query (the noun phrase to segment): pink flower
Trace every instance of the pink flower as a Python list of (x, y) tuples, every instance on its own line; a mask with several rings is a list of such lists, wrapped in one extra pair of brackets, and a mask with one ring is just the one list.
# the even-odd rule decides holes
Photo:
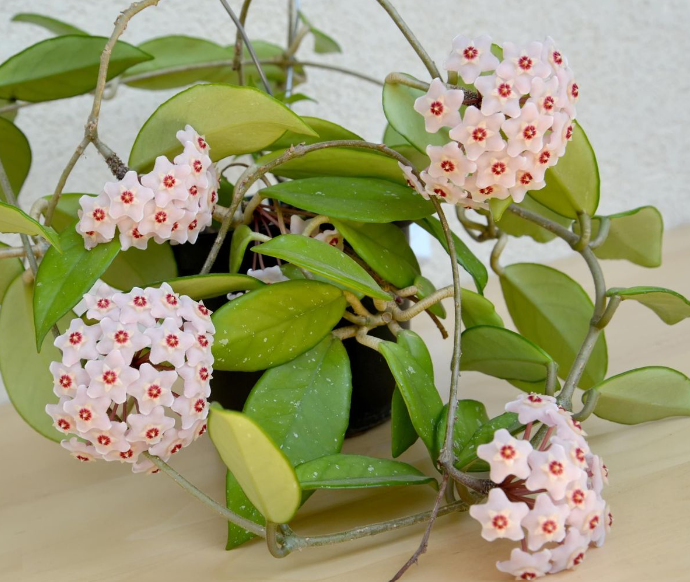
[(505, 410), (509, 412), (513, 412), (518, 414), (518, 419), (521, 424), (527, 424), (537, 421), (543, 422), (546, 417), (547, 410), (557, 410), (556, 399), (550, 396), (531, 393), (529, 394), (522, 394), (515, 400), (506, 405)]
[(129, 443), (125, 439), (125, 433), (128, 427), (126, 423), (122, 422), (114, 422), (109, 429), (93, 429), (87, 433), (87, 436), (99, 454), (104, 455), (115, 451), (120, 452), (126, 452), (130, 447)]
[(190, 398), (183, 396), (179, 396), (172, 405), (172, 409), (180, 415), (182, 429), (189, 429), (196, 424), (197, 421), (206, 419), (208, 415), (208, 404), (205, 396), (201, 395), (197, 395)]
[(175, 400), (172, 391), (173, 385), (178, 378), (177, 372), (172, 370), (158, 370), (148, 363), (142, 363), (139, 369), (139, 377), (129, 388), (128, 392), (137, 399), (138, 409), (143, 415), (150, 414), (156, 406), (171, 407)]
[(482, 95), (482, 102), (481, 111), (484, 115), (489, 116), (501, 112), (510, 117), (517, 117), (520, 113), (520, 105), (519, 101), (521, 93), (517, 91), (512, 80), (503, 78), (495, 74), (481, 77), (476, 80), (475, 85), (477, 89)]
[(543, 489), (548, 491), (552, 498), (557, 501), (564, 498), (567, 486), (572, 482), (580, 478), (582, 471), (570, 462), (563, 447), (559, 445), (551, 445), (547, 451), (533, 451), (528, 459), (532, 471), (526, 482), (527, 488), (534, 492)]
[(468, 196), (464, 190), (452, 183), (446, 177), (435, 177), (430, 175), (426, 172), (422, 172), (421, 177), (425, 184), (425, 190), (427, 194), (427, 198), (430, 196), (435, 196), (446, 202), (453, 204), (459, 203)]
[(88, 462), (95, 461), (99, 455), (93, 446), (78, 441), (76, 437), (72, 437), (71, 439), (61, 441), (61, 446), (70, 452), (71, 455), (76, 459), (82, 462)]
[(516, 182), (514, 186), (510, 188), (509, 192), (514, 201), (520, 203), (523, 199), (528, 191), (535, 191), (544, 188), (546, 184), (543, 179), (537, 179), (528, 164), (525, 164), (527, 169), (518, 170), (516, 174)]
[(149, 354), (149, 358), (152, 364), (159, 364), (168, 362), (176, 368), (183, 368), (185, 361), (185, 353), (195, 342), (195, 338), (193, 334), (181, 330), (179, 324), (172, 318), (166, 318), (160, 327), (150, 328), (143, 332), (151, 339), (151, 350)]
[(64, 411), (75, 420), (77, 429), (81, 433), (86, 433), (93, 428), (106, 430), (111, 427), (111, 422), (107, 414), (111, 401), (110, 397), (105, 396), (94, 398), (87, 395), (87, 386), (80, 386), (77, 390), (75, 398), (64, 403)]
[(492, 43), (490, 36), (483, 35), (473, 40), (463, 35), (458, 35), (453, 39), (451, 52), (446, 60), (444, 65), (446, 70), (458, 72), (465, 83), (473, 84), (479, 75), (483, 72), (494, 70), (498, 66), (499, 62), (498, 58), (490, 52)]
[(130, 361), (126, 362), (120, 350), (113, 350), (102, 360), (92, 360), (86, 363), (85, 368), (91, 379), (87, 393), (90, 398), (108, 397), (115, 403), (120, 404), (126, 401), (128, 387), (139, 378), (139, 371), (128, 366)]
[(162, 440), (158, 443), (150, 448), (150, 453), (161, 458), (164, 461), (168, 461), (172, 455), (177, 453), (186, 445), (185, 440), (180, 438), (177, 429), (170, 429), (165, 434)]
[(181, 319), (177, 313), (181, 307), (181, 302), (179, 294), (175, 293), (168, 283), (163, 283), (158, 290), (152, 292), (150, 296), (151, 300), (151, 314), (154, 318), (159, 319), (172, 318), (181, 325)]
[(488, 199), (493, 198), (500, 199), (504, 199), (510, 196), (509, 190), (500, 184), (492, 184), (479, 189), (476, 184), (476, 174), (469, 176), (463, 188), (468, 191), (472, 199), (478, 202), (483, 202)]
[(589, 545), (589, 539), (573, 528), (568, 528), (568, 532), (564, 543), (551, 550), (551, 556), (552, 564), (550, 573), (556, 573), (568, 569), (572, 569), (579, 565), (583, 561)]
[(107, 195), (102, 194), (96, 197), (89, 195), (82, 196), (79, 201), (81, 208), (78, 212), (79, 220), (78, 226), (81, 232), (86, 234), (91, 233), (98, 235), (105, 241), (109, 241), (113, 239), (116, 227), (115, 222), (109, 214), (109, 210), (110, 200)]
[(208, 154), (209, 147), (204, 137), (198, 134), (190, 125), (186, 125), (184, 130), (181, 130), (176, 133), (176, 137), (181, 144), (185, 146), (187, 142), (191, 142), (199, 152)]
[(198, 394), (203, 394), (208, 395), (209, 391), (209, 383), (212, 377), (211, 373), (212, 369), (209, 363), (202, 360), (194, 366), (185, 365), (179, 369), (179, 374), (184, 380), (184, 395), (188, 397), (192, 397)]
[(451, 138), (463, 144), (469, 160), (476, 161), (479, 156), (486, 151), (496, 152), (505, 149), (505, 142), (500, 134), (502, 124), (505, 120), (505, 116), (501, 112), (490, 115), (484, 115), (480, 110), (473, 106), (468, 106), (461, 123), (453, 128), (449, 134)]
[(185, 296), (181, 301), (181, 306), (178, 311), (179, 315), (192, 324), (198, 333), (215, 333), (215, 328), (211, 320), (211, 311), (203, 305), (203, 301), (195, 301)]
[(123, 179), (118, 182), (109, 182), (103, 187), (106, 194), (110, 199), (109, 215), (116, 220), (126, 216), (135, 221), (139, 221), (143, 218), (144, 206), (148, 201), (154, 199), (154, 191), (141, 185), (136, 171), (128, 171), (125, 175)]
[(544, 493), (537, 495), (535, 504), (523, 521), (523, 526), (527, 529), (528, 535), (528, 547), (531, 551), (535, 551), (539, 549), (545, 544), (551, 542), (559, 542), (563, 540), (566, 534), (565, 523), (566, 518), (570, 512), (568, 505), (558, 505), (554, 504), (550, 496)]
[(496, 73), (501, 77), (505, 79), (515, 79), (515, 84), (518, 90), (522, 94), (527, 94), (530, 90), (532, 79), (535, 77), (546, 78), (551, 72), (550, 67), (542, 61), (543, 45), (538, 42), (531, 42), (526, 48), (521, 48), (513, 43), (505, 42), (503, 48), (503, 60), (496, 69)]
[(529, 455), (533, 449), (529, 441), (516, 439), (505, 429), (500, 429), (494, 433), (494, 440), (490, 443), (477, 447), (477, 456), (490, 464), (490, 479), (496, 483), (502, 483), (510, 474), (522, 479), (526, 479), (530, 473), (530, 468), (527, 461)]
[(128, 363), (132, 361), (134, 354), (150, 344), (150, 339), (140, 332), (136, 324), (125, 324), (119, 321), (114, 321), (109, 318), (101, 320), (101, 327), (103, 334), (97, 344), (97, 348), (100, 353), (106, 355), (114, 351), (119, 351), (122, 355), (123, 360)]
[(186, 165), (179, 165), (171, 163), (165, 156), (160, 156), (156, 158), (153, 170), (149, 173), (141, 176), (141, 184), (155, 192), (155, 202), (158, 207), (167, 207), (174, 200), (186, 201), (189, 196), (188, 187), (188, 179), (191, 173), (191, 168)]
[[(413, 171), (413, 168), (405, 165), (398, 161), (398, 165), (402, 171), (407, 181), (408, 186), (416, 190), (420, 194), (426, 198), (427, 196), (423, 186)], [(292, 219), (297, 218), (295, 214), (291, 218), (291, 225), (292, 223)]]
[(459, 111), (464, 99), (464, 91), (456, 89), (447, 89), (444, 84), (440, 79), (436, 78), (431, 83), (429, 89), (425, 95), (416, 99), (414, 105), (414, 109), (424, 117), (426, 132), (435, 133), (442, 127), (453, 127), (460, 122), (460, 115)]
[(127, 421), (130, 427), (125, 438), (131, 443), (141, 441), (151, 445), (161, 442), (165, 433), (173, 428), (175, 424), (175, 420), (171, 417), (165, 415), (163, 406), (155, 406), (149, 414), (128, 414)]
[(509, 561), (497, 562), (497, 569), (501, 571), (515, 576), (515, 580), (532, 580), (546, 575), (550, 569), (550, 562), (551, 552), (548, 550), (543, 550), (537, 553), (531, 554), (516, 548), (511, 551), (511, 557)]
[(517, 171), (524, 168), (526, 164), (526, 159), (520, 156), (516, 157), (510, 157), (506, 151), (500, 152), (487, 152), (478, 157), (477, 164), (476, 185), (481, 188), (495, 184), (510, 188), (514, 186), (516, 182)]
[(470, 507), (469, 512), (472, 517), (482, 524), (482, 537), (488, 541), (493, 541), (498, 538), (506, 538), (516, 541), (524, 538), (524, 533), (521, 527), (521, 523), (529, 511), (527, 504), (523, 502), (514, 503), (509, 501), (502, 489), (494, 488), (489, 492), (488, 501), (483, 504), (475, 504)]
[(120, 231), (119, 237), (121, 245), (121, 249), (124, 251), (132, 247), (142, 250), (146, 249), (148, 245), (148, 241), (153, 238), (153, 234), (142, 234), (139, 230), (139, 223), (123, 217), (118, 223), (118, 227)]
[(151, 313), (154, 299), (158, 297), (158, 289), (148, 289), (144, 290), (135, 286), (129, 293), (118, 293), (113, 296), (113, 300), (120, 309), (120, 321), (126, 324), (134, 324), (138, 323), (146, 327), (151, 327), (156, 325), (156, 319)]
[(444, 146), (427, 146), (426, 151), (431, 161), (430, 165), (427, 173), (435, 178), (445, 178), (449, 180), (457, 186), (463, 186), (467, 175), (476, 170), (476, 164), (468, 159), (464, 154), (457, 143), (452, 141)]
[(171, 204), (160, 206), (153, 200), (147, 203), (144, 209), (144, 217), (137, 228), (140, 234), (156, 236), (161, 240), (169, 239), (174, 225), (179, 220), (184, 216), (185, 211)]
[(537, 77), (533, 79), (528, 103), (535, 103), (540, 114), (547, 115), (551, 115), (557, 111), (562, 107), (562, 92), (559, 86), (559, 79), (556, 77), (552, 77), (547, 80)]
[(76, 394), (78, 386), (88, 384), (89, 380), (88, 375), (79, 363), (67, 366), (60, 362), (52, 362), (49, 367), (54, 379), (54, 393), (59, 397), (68, 396), (73, 398)]
[(49, 404), (45, 406), (45, 410), (54, 420), (53, 426), (59, 431), (65, 434), (73, 433), (76, 432), (76, 424), (72, 416), (64, 412), (64, 405), (69, 399), (62, 397), (57, 404)]
[(552, 126), (554, 120), (552, 116), (540, 114), (535, 103), (526, 103), (521, 110), (520, 115), (505, 121), (502, 126), (502, 129), (509, 139), (507, 149), (508, 154), (513, 157), (517, 156), (526, 151), (537, 152), (542, 149), (545, 132)]
[(195, 342), (186, 352), (187, 363), (192, 366), (196, 366), (201, 360), (213, 362), (213, 357), (211, 353), (211, 347), (213, 344), (213, 336), (205, 333), (199, 333), (196, 327), (189, 323), (184, 323), (184, 331), (194, 334), (195, 338)]
[(54, 345), (62, 351), (63, 357), (62, 363), (68, 366), (72, 366), (79, 363), (83, 359), (92, 359), (98, 357), (98, 353), (96, 347), (96, 341), (100, 338), (102, 331), (99, 325), (92, 326), (88, 326), (80, 319), (73, 319), (69, 327), (65, 333), (55, 339)]
[[(196, 144), (190, 142), (186, 142), (183, 153), (174, 158), (174, 163), (178, 166), (188, 166), (190, 170), (191, 183), (188, 187), (188, 192), (192, 186), (196, 186), (198, 190), (206, 191), (209, 186), (209, 180), (207, 174), (207, 170), (211, 165), (211, 158), (205, 153), (200, 152)], [(198, 191), (189, 192), (191, 198), (198, 196)]]
[(100, 320), (107, 316), (113, 319), (118, 319), (119, 311), (112, 300), (112, 296), (116, 291), (111, 287), (105, 283), (95, 283), (93, 288), (84, 296), (83, 300), (87, 308), (86, 317), (90, 319)]

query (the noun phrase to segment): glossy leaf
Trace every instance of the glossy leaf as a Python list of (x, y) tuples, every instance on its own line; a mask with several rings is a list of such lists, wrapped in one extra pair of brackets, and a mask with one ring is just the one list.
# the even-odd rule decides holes
[(120, 249), (120, 244), (117, 238), (108, 243), (100, 244), (90, 250), (85, 249), (83, 237), (73, 228), (67, 228), (60, 236), (60, 244), (63, 250), (62, 255), (53, 247), (49, 249), (40, 264), (36, 277), (36, 288), (34, 294), (34, 310), (36, 338), (36, 345), (40, 347), (46, 334), (56, 322), (82, 300), (84, 294), (88, 292), (114, 259)]
[[(31, 46), (10, 58), (0, 65), (0, 97), (33, 102), (49, 101), (87, 93), (96, 87), (101, 54), (105, 46), (107, 39), (103, 37), (76, 35), (67, 35), (45, 40)], [(129, 44), (118, 41), (112, 51), (106, 79), (112, 79), (130, 67), (134, 65), (150, 59), (150, 55)]]
[[(151, 90), (159, 90), (175, 88), (193, 84), (200, 81), (237, 83), (237, 74), (232, 69), (231, 62), (235, 52), (206, 39), (177, 35), (172, 35), (149, 40), (139, 45), (140, 49), (154, 58), (130, 68), (122, 77), (122, 82), (132, 87)], [(156, 75), (146, 79), (136, 80), (136, 77), (143, 74)], [(191, 65), (200, 67), (184, 71), (178, 69)], [(201, 67), (206, 62), (208, 67)]]
[(512, 203), (512, 199), (509, 197), (505, 199), (501, 199), (493, 198), (489, 200), (489, 203), (492, 216), (495, 221), (500, 221), (505, 211)]
[(489, 471), (488, 463), (477, 458), (477, 447), (492, 441), (497, 430), (505, 428), (512, 434), (514, 434), (523, 428), (517, 420), (517, 414), (510, 412), (506, 412), (484, 423), (478, 428), (467, 442), (456, 459), (455, 466), (461, 470), (480, 471)]
[[(528, 236), (539, 242), (545, 243), (555, 239), (556, 235), (531, 221), (522, 218), (510, 212), (505, 212), (497, 223), (498, 227), (507, 234), (517, 237)], [(573, 221), (551, 210), (538, 202), (528, 194), (519, 205), (522, 208), (536, 213), (569, 229)]]
[[(32, 159), (32, 155), (28, 140), (25, 136), (10, 120), (0, 117), (0, 157), (14, 194), (18, 196), (30, 169)], [(6, 202), (7, 200), (4, 190), (0, 184), (0, 201)]]
[(215, 312), (212, 317), (216, 330), (213, 351), (216, 369), (234, 371), (253, 371), (265, 369), (288, 362), (315, 346), (327, 335), (340, 319), (346, 306), (346, 301), (341, 291), (332, 285), (315, 281), (302, 280), (278, 283), (262, 287), (228, 303)]
[(416, 277), (420, 276), (420, 267), (403, 231), (397, 225), (386, 223), (380, 224), (362, 223), (332, 219), (333, 224), (353, 249), (366, 263), (375, 272), (384, 279), (400, 289), (412, 285)]
[[(352, 148), (327, 148), (317, 150), (279, 165), (272, 170), (273, 175), (295, 179), (325, 176), (336, 176), (362, 178), (376, 178), (404, 185), (406, 181), (395, 159), (385, 155), (371, 150)], [(258, 164), (264, 164), (284, 154), (286, 150), (277, 150), (259, 159)]]
[[(457, 235), (452, 234), (455, 247), (458, 264), (472, 276), (478, 291), (482, 294), (488, 280), (488, 273), (486, 268), (482, 262), (477, 258)], [(444, 249), (448, 252), (447, 242), (440, 221), (434, 217), (429, 217), (422, 220), (418, 220), (417, 224), (425, 230), (440, 242)]]
[(242, 224), (236, 227), (232, 235), (229, 259), (229, 273), (238, 273), (244, 258), (247, 247), (252, 240), (257, 240), (255, 232), (247, 225)]
[(426, 475), (414, 467), (406, 463), (361, 455), (345, 454), (333, 454), (310, 461), (296, 467), (296, 473), (303, 490), (324, 489), (351, 489), (430, 484), (437, 489), (437, 483), (435, 479)]
[[(418, 291), (416, 295), (419, 299), (423, 299), (428, 296), (434, 293), (436, 289), (432, 282), (419, 274), (414, 280), (413, 284), (417, 289)], [(441, 302), (437, 302), (429, 308), (429, 311), (441, 319), (445, 319), (447, 315), (445, 308)]]
[(420, 172), (425, 169), (430, 165), (430, 158), (425, 154), (418, 151), (414, 146), (407, 144), (400, 144), (394, 146), (391, 148), (400, 154), (410, 162), (414, 168)]
[[(516, 327), (522, 335), (542, 348), (559, 364), (559, 376), (566, 377), (589, 329), (589, 323), (593, 313), (593, 306), (591, 300), (579, 284), (563, 273), (545, 265), (523, 263), (508, 266), (500, 280), (507, 306)], [(602, 332), (596, 344), (578, 386), (584, 389), (590, 388), (605, 377), (608, 360), (606, 342)]]
[[(264, 429), (293, 465), (301, 463), (340, 451), (348, 424), (351, 389), (351, 378), (349, 360), (341, 341), (328, 336), (314, 348), (290, 362), (266, 371), (254, 387), (245, 405), (244, 412)], [(226, 483), (226, 503), (229, 508), (258, 523), (263, 523), (262, 517), (243, 492), (232, 473), (228, 472)], [(252, 538), (252, 534), (229, 522), (228, 527), (228, 549), (232, 549)]]
[[(663, 218), (659, 211), (650, 205), (610, 216), (610, 231), (604, 243), (593, 251), (599, 259), (623, 259), (645, 267), (657, 267), (661, 265), (662, 256)], [(595, 217), (592, 221), (592, 235), (596, 236), (599, 230), (600, 219)]]
[[(421, 152), (425, 154), (427, 145), (444, 145), (450, 141), (447, 128), (442, 128), (436, 133), (428, 133), (425, 128), (424, 118), (413, 109), (414, 103), (417, 98), (426, 93), (423, 91), (400, 84), (385, 83), (383, 91), (383, 109), (389, 124), (412, 145)], [(404, 75), (410, 79), (418, 81), (409, 75)]]
[(334, 218), (379, 223), (419, 219), (430, 215), (435, 211), (432, 203), (424, 199), (408, 187), (385, 180), (366, 178), (319, 177), (295, 180), (278, 184), (262, 190), (263, 195), (306, 210)]
[[(486, 409), (483, 403), (475, 400), (465, 399), (460, 399), (458, 403), (453, 435), (453, 449), (455, 458), (459, 458), (463, 450), (475, 433), (485, 423), (489, 421)], [(447, 413), (448, 405), (445, 404), (439, 416), (436, 432), (436, 446), (434, 454), (434, 460), (437, 459), (445, 443), (445, 436), (447, 425)]]
[[(178, 294), (186, 295), (197, 301), (221, 296), (239, 291), (253, 290), (265, 286), (260, 280), (246, 275), (238, 274), (209, 273), (209, 274), (187, 276), (165, 280)], [(150, 286), (158, 287), (164, 281), (160, 282)]]
[(14, 22), (20, 22), (32, 24), (39, 26), (57, 35), (72, 35), (76, 34), (87, 35), (88, 33), (77, 27), (57, 19), (47, 16), (35, 13), (17, 13), (10, 19)]
[(61, 252), (61, 245), (57, 233), (50, 227), (45, 227), (18, 208), (12, 205), (0, 201), (0, 233), (14, 233), (27, 234), (33, 236), (40, 236), (50, 243), (58, 253)]
[(300, 144), (309, 144), (327, 141), (342, 140), (363, 140), (360, 136), (335, 123), (322, 119), (303, 115), (302, 120), (313, 130), (314, 134), (308, 136), (288, 131), (276, 141), (264, 149), (271, 151), (287, 149), (292, 146)]
[(235, 477), (249, 499), (267, 520), (276, 523), (286, 523), (294, 516), (301, 502), (301, 489), (293, 468), (289, 461), (276, 445), (257, 423), (242, 413), (223, 409), (215, 405), (211, 409), (209, 419), (209, 434), (223, 461)]
[(622, 424), (636, 424), (676, 416), (690, 416), (690, 379), (677, 370), (665, 367), (652, 366), (631, 370), (607, 379), (596, 387), (600, 394), (594, 413), (599, 417)]
[(467, 329), (483, 325), (503, 327), (504, 325), (502, 318), (498, 315), (492, 302), (487, 299), (483, 296), (468, 289), (461, 288), (462, 322)]
[(568, 143), (565, 155), (559, 159), (557, 164), (546, 171), (545, 178), (546, 185), (543, 189), (531, 191), (530, 195), (536, 200), (548, 208), (566, 217), (577, 219), (577, 211), (583, 211), (592, 216), (598, 207), (600, 192), (600, 182), (598, 166), (595, 154), (585, 133), (577, 122), (573, 122), (574, 130), (572, 140)]
[[(19, 258), (8, 258), (0, 260), (0, 304), (2, 304), (5, 294), (9, 286), (15, 278), (24, 272), (23, 264)], [(0, 249), (6, 249), (10, 247), (3, 243), (0, 243)]]
[(547, 368), (553, 360), (545, 351), (521, 335), (505, 328), (484, 325), (467, 329), (462, 334), (463, 355), (461, 361), (461, 370), (476, 371), (509, 381), (516, 380), (522, 382), (539, 383), (539, 388), (535, 392), (544, 393), (543, 383), (546, 378)]
[(406, 138), (399, 133), (387, 122), (384, 132), (383, 136), (382, 141), (386, 146), (393, 147), (399, 145), (410, 145)]
[[(50, 362), (61, 360), (61, 353), (53, 344), (53, 337), (47, 338), (43, 343), (39, 354), (36, 350), (33, 319), (33, 285), (25, 281), (20, 274), (10, 285), (5, 296), (5, 304), (0, 311), (0, 372), (11, 403), (23, 419), (38, 432), (49, 439), (59, 442), (65, 436), (52, 427), (52, 418), (45, 412), (45, 404), (56, 403), (58, 399), (53, 393), (53, 379), (49, 369)], [(60, 323), (62, 330), (68, 326), (68, 320)]]
[(357, 263), (342, 251), (326, 242), (305, 236), (293, 234), (285, 234), (252, 248), (253, 252), (280, 259), (309, 270), (350, 289), (362, 292), (366, 295), (383, 300), (390, 300), (390, 295), (384, 292), (372, 277)]
[(617, 295), (623, 300), (633, 300), (639, 302), (653, 311), (658, 315), (660, 319), (669, 325), (673, 325), (689, 317), (690, 317), (690, 301), (679, 293), (671, 290), (659, 287), (639, 286), (641, 287), (621, 288), (616, 288), (610, 289), (606, 294), (610, 296)]
[(434, 384), (433, 379), (418, 360), (412, 356), (408, 350), (395, 343), (384, 341), (379, 346), (379, 350), (386, 360), (404, 399), (414, 428), (430, 452), (434, 450), (436, 423), (443, 404)]
[(148, 119), (138, 134), (129, 156), (129, 166), (141, 172), (149, 170), (153, 165), (157, 156), (165, 155), (171, 160), (182, 151), (182, 146), (176, 138), (176, 132), (188, 124), (205, 137), (211, 148), (211, 155), (214, 161), (233, 155), (255, 152), (272, 143), (288, 130), (309, 135), (315, 132), (283, 104), (258, 89), (221, 84), (201, 84), (182, 91), (161, 105)]

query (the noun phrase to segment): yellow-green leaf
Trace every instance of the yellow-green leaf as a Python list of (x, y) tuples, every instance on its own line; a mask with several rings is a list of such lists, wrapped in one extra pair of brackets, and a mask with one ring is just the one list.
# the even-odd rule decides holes
[(58, 252), (62, 252), (58, 236), (56, 232), (50, 227), (45, 227), (18, 208), (12, 205), (6, 203), (0, 202), (0, 232), (5, 233), (14, 233), (27, 234), (33, 236), (41, 236), (51, 244)]
[[(28, 140), (22, 132), (9, 120), (0, 116), (0, 160), (1, 160), (14, 194), (18, 196), (30, 169), (32, 159), (32, 155)], [(0, 201), (6, 202), (7, 200), (4, 190), (0, 184)]]
[(659, 287), (639, 286), (640, 287), (622, 288), (613, 288), (608, 291), (606, 295), (613, 296), (619, 296), (623, 301), (628, 300), (633, 300), (638, 302), (655, 312), (659, 317), (663, 321), (669, 325), (673, 325), (689, 317), (690, 317), (690, 301), (679, 293), (671, 290)]

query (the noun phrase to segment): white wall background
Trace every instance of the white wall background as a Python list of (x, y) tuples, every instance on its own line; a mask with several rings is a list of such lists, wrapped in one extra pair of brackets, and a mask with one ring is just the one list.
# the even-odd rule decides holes
[[(646, 204), (656, 205), (663, 213), (667, 228), (690, 221), (690, 165), (688, 158), (690, 115), (690, 77), (688, 71), (690, 4), (687, 0), (494, 0), (487, 2), (452, 0), (393, 0), (396, 7), (440, 66), (455, 34), (490, 34), (496, 42), (540, 40), (548, 34), (556, 39), (576, 73), (581, 92), (577, 118), (587, 131), (598, 157), (602, 183), (601, 213), (610, 213)], [(358, 70), (382, 80), (389, 71), (404, 71), (427, 80), (423, 65), (375, 0), (302, 0), (302, 8), (313, 23), (339, 41), (344, 54), (320, 56), (312, 54), (309, 39), (298, 55), (305, 60), (319, 60)], [(35, 198), (51, 193), (63, 168), (81, 137), (92, 99), (88, 95), (21, 109), (16, 122), (29, 139), (33, 150), (33, 166), (20, 198), (27, 209)], [(340, 124), (370, 140), (380, 140), (385, 124), (379, 87), (325, 70), (310, 69), (308, 83), (298, 89), (317, 99), (318, 103), (300, 102), (294, 106), (298, 113), (323, 117)], [(130, 4), (130, 0), (1, 0), (0, 5), (0, 61), (50, 35), (38, 27), (9, 21), (16, 12), (36, 12), (60, 18), (95, 34), (110, 36), (116, 15)], [(217, 0), (161, 0), (157, 8), (148, 8), (132, 20), (122, 39), (133, 44), (170, 33), (202, 36), (221, 44), (233, 44), (236, 30)], [(103, 103), (99, 134), (125, 160), (140, 126), (158, 105), (177, 91), (150, 92), (121, 87), (115, 99)], [(253, 0), (247, 26), (251, 38), (285, 42), (287, 0)], [(65, 192), (96, 192), (110, 176), (96, 150), (89, 149), (70, 177)], [(512, 241), (504, 255), (505, 261), (554, 259), (569, 250), (558, 241), (543, 246), (523, 239)], [(421, 252), (431, 252), (424, 269), (439, 285), (450, 282), (445, 257), (420, 236), (415, 242)], [(489, 249), (481, 246), (477, 254), (486, 258)], [(230, 0), (238, 12), (241, 0)]]

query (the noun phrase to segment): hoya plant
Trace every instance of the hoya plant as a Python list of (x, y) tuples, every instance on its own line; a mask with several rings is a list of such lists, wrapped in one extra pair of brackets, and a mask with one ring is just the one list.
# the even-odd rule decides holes
[[(371, 143), (325, 118), (299, 117), (289, 105), (307, 96), (294, 92), (310, 65), (296, 57), (304, 39), (312, 37), (316, 52), (338, 52), (337, 43), (292, 9), (288, 47), (246, 38), (244, 27), (251, 1), (245, 0), (239, 17), (221, 0), (237, 28), (237, 42), (229, 48), (201, 38), (164, 36), (133, 46), (120, 39), (130, 19), (159, 0), (141, 0), (120, 14), (110, 38), (96, 37), (65, 22), (35, 14), (17, 14), (13, 20), (42, 26), (55, 34), (0, 64), (0, 231), (20, 234), (21, 244), (0, 249), (0, 371), (12, 404), (29, 425), (88, 465), (97, 460), (130, 464), (134, 472), (165, 474), (228, 520), (228, 550), (261, 536), (275, 558), (309, 547), (338, 543), (421, 522), (429, 524), (419, 549), (392, 579), (398, 579), (425, 550), (436, 517), (466, 510), (489, 541), (504, 537), (518, 544), (496, 568), (524, 581), (579, 566), (590, 546), (602, 546), (613, 519), (604, 495), (607, 467), (588, 443), (583, 423), (592, 414), (618, 423), (633, 424), (690, 413), (690, 379), (665, 367), (643, 367), (608, 377), (605, 329), (622, 300), (638, 301), (671, 326), (690, 316), (690, 302), (674, 291), (656, 287), (608, 288), (599, 260), (624, 259), (644, 267), (659, 267), (663, 226), (659, 212), (650, 206), (599, 215), (600, 182), (595, 155), (575, 111), (580, 91), (567, 58), (551, 38), (522, 45), (457, 35), (440, 71), (388, 0), (378, 0), (428, 68), (428, 80), (392, 71), (382, 84), (382, 104), (388, 123), (381, 143)], [(304, 537), (289, 526), (293, 517), (316, 490), (423, 485), (439, 491), (428, 512), (361, 526), (350, 531)], [(32, 164), (30, 145), (19, 127), (30, 106), (92, 92), (93, 104), (80, 141), (56, 184), (25, 213), (20, 208), (22, 185)], [(115, 97), (120, 84), (146, 91), (179, 88), (142, 126), (126, 159), (111, 149), (98, 131), (102, 100)], [(501, 253), (514, 236), (545, 243), (560, 237), (586, 262), (594, 282), (593, 299), (567, 274), (539, 263), (502, 264)], [(207, 432), (227, 469), (225, 503), (209, 498), (167, 462)], [(445, 339), (443, 299), (452, 298), (450, 386), (437, 386), (428, 345), (408, 325), (417, 317), (431, 317)], [(438, 289), (424, 276), (406, 235), (411, 222), (425, 229), (447, 253), (453, 285)], [(499, 416), (490, 419), (482, 402), (462, 398), (461, 370), (478, 371), (515, 386), (516, 396)], [(391, 459), (341, 453), (344, 438), (389, 417)], [(85, 151), (94, 147), (114, 176), (87, 194), (63, 192), (68, 178)], [(493, 245), (490, 263), (495, 279), (449, 226), (446, 214), (454, 211), (469, 237)], [(436, 470), (427, 474), (396, 458), (420, 439)], [(516, 332), (508, 327), (483, 293), (487, 283), (501, 287)]]

